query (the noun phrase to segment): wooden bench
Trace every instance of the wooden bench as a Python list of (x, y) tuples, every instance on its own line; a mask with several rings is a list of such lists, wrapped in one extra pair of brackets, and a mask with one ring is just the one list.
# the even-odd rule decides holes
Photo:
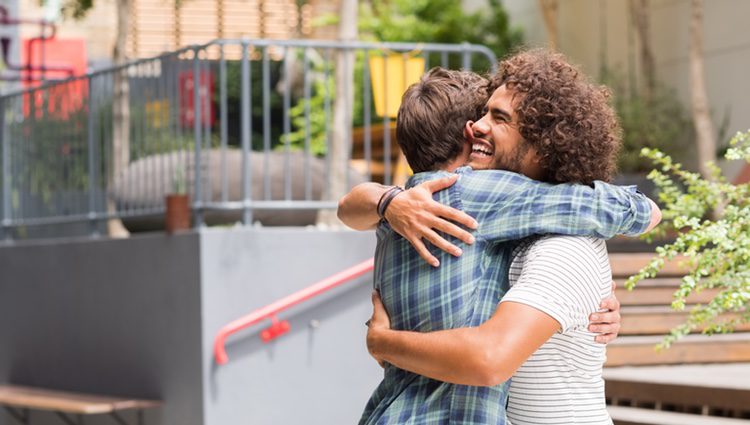
[(11, 385), (0, 385), (0, 403), (10, 415), (23, 424), (27, 425), (31, 423), (30, 410), (40, 410), (54, 412), (63, 422), (69, 425), (80, 425), (82, 416), (89, 415), (107, 414), (116, 422), (121, 425), (125, 425), (129, 423), (118, 413), (125, 410), (136, 410), (137, 424), (144, 425), (143, 410), (161, 407), (161, 401), (132, 399), (51, 390)]

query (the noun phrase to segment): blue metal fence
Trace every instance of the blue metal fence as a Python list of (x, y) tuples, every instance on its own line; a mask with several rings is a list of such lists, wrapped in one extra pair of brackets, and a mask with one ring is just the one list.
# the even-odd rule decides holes
[[(495, 66), (495, 55), (486, 47), (468, 44), (378, 43), (299, 40), (220, 40), (167, 54), (0, 96), (0, 203), (0, 238), (24, 237), (24, 228), (77, 222), (88, 223), (92, 235), (108, 218), (120, 218), (132, 228), (156, 226), (164, 213), (164, 194), (183, 190), (191, 195), (195, 225), (239, 221), (248, 224), (256, 220), (269, 224), (302, 224), (313, 220), (316, 210), (335, 208), (336, 200), (327, 199), (332, 163), (335, 57), (343, 52), (355, 56), (354, 66), (345, 71), (354, 75), (353, 101), (342, 141), (349, 170), (344, 173), (348, 184), (375, 179), (390, 184), (397, 160), (397, 149), (392, 140), (392, 119), (375, 115), (368, 58), (381, 55), (386, 63), (393, 53), (423, 58), (425, 70), (436, 65), (485, 71)], [(115, 95), (117, 84), (126, 79), (125, 107), (117, 107)]]

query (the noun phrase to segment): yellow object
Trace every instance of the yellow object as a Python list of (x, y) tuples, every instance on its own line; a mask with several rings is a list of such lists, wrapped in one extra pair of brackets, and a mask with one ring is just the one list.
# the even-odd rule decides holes
[(406, 54), (390, 54), (383, 56), (373, 56), (369, 57), (369, 63), (376, 114), (380, 116), (385, 116), (396, 118), (403, 94), (410, 85), (418, 81), (424, 72), (424, 57), (410, 57)]

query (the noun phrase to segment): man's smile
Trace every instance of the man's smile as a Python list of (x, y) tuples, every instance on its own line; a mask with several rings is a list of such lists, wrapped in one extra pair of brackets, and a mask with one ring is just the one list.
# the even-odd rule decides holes
[(494, 153), (494, 145), (490, 143), (484, 139), (480, 138), (475, 138), (471, 140), (471, 157), (478, 158), (484, 158), (491, 157)]

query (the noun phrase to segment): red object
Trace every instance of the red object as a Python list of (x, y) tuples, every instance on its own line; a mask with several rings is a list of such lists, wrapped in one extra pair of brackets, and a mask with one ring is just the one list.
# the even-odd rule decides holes
[(280, 312), (338, 286), (373, 270), (374, 264), (374, 259), (370, 259), (338, 273), (314, 284), (255, 311), (222, 327), (215, 337), (214, 354), (217, 364), (222, 365), (228, 362), (225, 346), (226, 340), (228, 336), (268, 318), (272, 318), (272, 325), (261, 332), (261, 339), (266, 343), (289, 331), (290, 327), (288, 321), (278, 321), (276, 315)]
[[(183, 127), (192, 128), (194, 124), (195, 111), (194, 104), (194, 84), (193, 71), (183, 71), (179, 73), (179, 88), (180, 122)], [(213, 125), (214, 121), (214, 106), (212, 101), (214, 90), (214, 81), (213, 74), (207, 71), (199, 72), (199, 87), (201, 123), (204, 126)]]
[(734, 184), (742, 184), (750, 182), (750, 164), (744, 164), (739, 174), (735, 177)]
[[(61, 79), (86, 74), (87, 62), (85, 39), (55, 39), (43, 41), (44, 49), (44, 54), (42, 55), (42, 44), (33, 39), (27, 39), (23, 40), (24, 47), (21, 51), (21, 62), (26, 64), (30, 67), (31, 71), (22, 71), (23, 83), (26, 88), (34, 87), (39, 85), (42, 73), (38, 70), (45, 69), (44, 78), (51, 79)], [(47, 91), (47, 100), (44, 99), (45, 94), (44, 90), (33, 91), (33, 95), (24, 94), (24, 112), (27, 117), (31, 108), (32, 95), (37, 118), (42, 117), (42, 108), (47, 102), (47, 112), (51, 115), (65, 120), (73, 112), (80, 110), (85, 107), (88, 91), (88, 85), (86, 79), (80, 79), (53, 85)]]

